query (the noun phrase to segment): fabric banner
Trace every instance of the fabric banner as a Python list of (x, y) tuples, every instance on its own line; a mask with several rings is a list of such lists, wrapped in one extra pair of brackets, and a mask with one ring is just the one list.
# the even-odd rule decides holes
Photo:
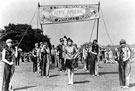
[(47, 5), (40, 7), (40, 20), (41, 22), (39, 23), (44, 24), (52, 24), (63, 23), (76, 22), (83, 21), (87, 21), (92, 19), (96, 19), (99, 18), (98, 5), (99, 4), (90, 4), (88, 5)]

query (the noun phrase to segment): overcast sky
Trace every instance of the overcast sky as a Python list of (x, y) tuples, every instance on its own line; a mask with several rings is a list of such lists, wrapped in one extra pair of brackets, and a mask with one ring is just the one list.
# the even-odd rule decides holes
[[(127, 43), (131, 44), (135, 43), (135, 29), (134, 31), (135, 25), (135, 0), (100, 0), (101, 4), (102, 12), (103, 10), (104, 17), (108, 30), (109, 33), (113, 43), (116, 44), (118, 44), (120, 39), (124, 39), (128, 42)], [(24, 23), (29, 24), (32, 17), (34, 13), (37, 6), (38, 2), (43, 5), (52, 5), (79, 4), (87, 4), (98, 3), (99, 0), (0, 0), (0, 28), (2, 28), (10, 23), (20, 24)], [(79, 45), (85, 42), (89, 41), (90, 35), (92, 28), (93, 22), (95, 21), (84, 21), (86, 22), (69, 23), (65, 24), (45, 25), (44, 26), (44, 34), (48, 34), (51, 39), (52, 44), (58, 44), (59, 40), (59, 38), (64, 36), (65, 35), (71, 37), (74, 41), (76, 43)], [(101, 16), (100, 20), (99, 35), (99, 43), (102, 44), (106, 44), (104, 45), (110, 44), (110, 42), (106, 33), (104, 25)], [(33, 21), (32, 24), (33, 28), (36, 28), (37, 26), (37, 16), (36, 16)], [(96, 27), (95, 27), (92, 39), (95, 39), (96, 37)], [(39, 28), (41, 27), (39, 26), (38, 26)]]

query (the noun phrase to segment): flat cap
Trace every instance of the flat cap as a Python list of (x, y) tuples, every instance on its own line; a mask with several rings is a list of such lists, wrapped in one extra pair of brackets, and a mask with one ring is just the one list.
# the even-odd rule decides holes
[(119, 43), (121, 44), (119, 45), (123, 44), (126, 44), (126, 40), (122, 39), (121, 39)]
[(6, 43), (12, 43), (13, 40), (12, 39), (8, 39), (7, 38)]

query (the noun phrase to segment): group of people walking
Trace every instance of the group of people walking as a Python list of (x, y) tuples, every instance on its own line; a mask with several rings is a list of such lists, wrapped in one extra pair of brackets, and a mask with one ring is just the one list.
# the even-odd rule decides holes
[[(32, 51), (32, 57), (31, 59), (33, 63), (33, 71), (34, 73), (38, 73), (42, 76), (48, 78), (49, 78), (49, 74), (50, 64), (51, 62), (56, 64), (57, 67), (58, 65), (58, 70), (61, 71), (66, 71), (67, 69), (68, 75), (68, 83), (69, 85), (73, 85), (74, 83), (73, 79), (74, 75), (74, 68), (78, 67), (78, 59), (79, 55), (82, 55), (84, 62), (83, 62), (85, 70), (90, 72), (90, 75), (95, 76), (99, 76), (98, 68), (99, 62), (99, 47), (98, 42), (97, 40), (93, 40), (93, 42), (90, 47), (85, 47), (83, 50), (82, 54), (80, 53), (78, 47), (77, 49), (77, 45), (74, 45), (73, 40), (70, 38), (66, 38), (66, 43), (64, 43), (64, 39), (62, 38), (60, 39), (60, 43), (55, 49), (53, 45), (50, 49), (48, 42), (44, 41), (39, 43), (35, 43), (35, 46)], [(7, 39), (6, 41), (6, 45), (2, 53), (2, 60), (5, 64), (4, 68), (3, 83), (3, 91), (12, 91), (12, 80), (13, 74), (15, 70), (15, 64), (14, 60), (17, 58), (18, 54), (18, 47), (12, 47), (12, 41), (11, 39)], [(128, 88), (129, 86), (130, 71), (131, 71), (130, 63), (130, 59), (131, 51), (125, 40), (121, 40), (120, 42), (120, 46), (117, 49), (115, 59), (119, 65), (118, 65), (120, 84), (123, 88)]]
[(78, 54), (78, 50), (77, 50), (76, 46), (73, 45), (73, 40), (69, 38), (66, 39), (67, 43), (65, 46), (64, 41), (64, 40), (62, 37), (60, 40), (60, 44), (58, 45), (56, 49), (55, 50), (53, 45), (52, 47), (52, 51), (49, 47), (47, 42), (40, 42), (39, 44), (37, 43), (36, 42), (35, 47), (32, 52), (33, 69), (33, 72), (41, 73), (41, 77), (42, 76), (49, 78), (49, 73), (50, 63), (55, 63), (58, 68), (59, 71), (66, 71), (67, 68), (68, 74), (69, 83), (67, 84), (73, 84), (73, 75), (75, 60), (76, 59)]
[(36, 72), (42, 74), (40, 75), (48, 78), (49, 78), (49, 73), (50, 59), (50, 50), (47, 42), (40, 42), (40, 46), (38, 43), (35, 43), (35, 47), (32, 51), (32, 59), (31, 59), (33, 63), (33, 72)]

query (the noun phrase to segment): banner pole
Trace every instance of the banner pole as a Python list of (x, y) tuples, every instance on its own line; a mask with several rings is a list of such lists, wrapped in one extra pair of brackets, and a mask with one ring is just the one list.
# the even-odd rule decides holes
[[(40, 6), (41, 6), (39, 2), (38, 3), (38, 13), (39, 17), (38, 18), (40, 17)], [(43, 36), (43, 25), (40, 23), (42, 34)]]
[(39, 24), (39, 20), (40, 10), (40, 3), (38, 1), (38, 7), (37, 18), (37, 29)]
[[(97, 20), (97, 37), (96, 35), (97, 38), (96, 38), (98, 42), (98, 37), (99, 29), (99, 17)], [(100, 0), (98, 3), (98, 11), (99, 13), (100, 5)]]
[(40, 23), (41, 27), (42, 34), (43, 36), (43, 25), (41, 24)]

